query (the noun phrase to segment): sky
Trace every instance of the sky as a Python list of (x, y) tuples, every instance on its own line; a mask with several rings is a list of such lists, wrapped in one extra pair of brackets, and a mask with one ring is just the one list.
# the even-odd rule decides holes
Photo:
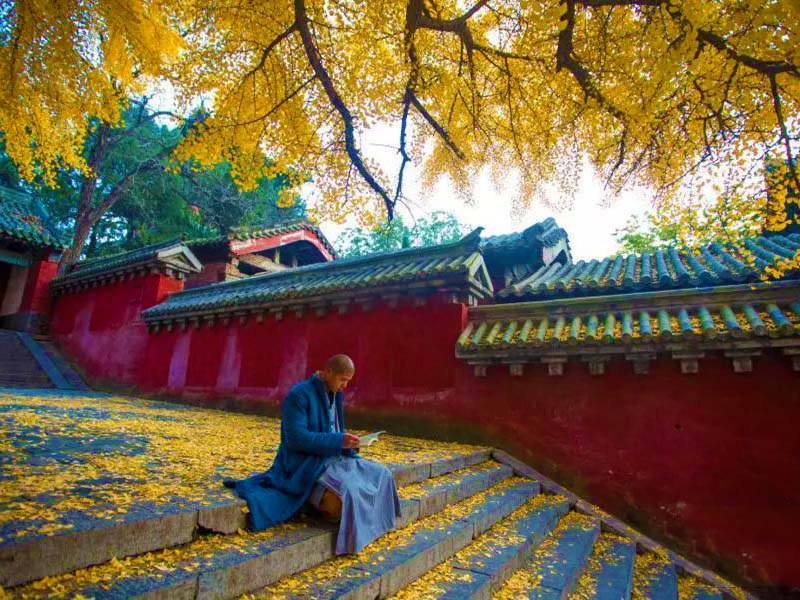
[[(599, 258), (614, 254), (618, 246), (612, 234), (633, 215), (641, 215), (650, 208), (653, 195), (646, 190), (636, 190), (625, 192), (614, 198), (603, 189), (603, 184), (592, 172), (588, 165), (584, 165), (575, 198), (568, 210), (557, 210), (534, 201), (524, 214), (514, 214), (512, 204), (514, 172), (509, 173), (509, 186), (505, 189), (497, 189), (488, 174), (479, 178), (472, 191), (472, 203), (466, 205), (449, 180), (440, 180), (433, 190), (425, 190), (421, 184), (421, 173), (409, 162), (404, 180), (404, 192), (413, 215), (409, 215), (407, 210), (400, 209), (399, 214), (408, 222), (435, 211), (447, 211), (471, 228), (484, 226), (483, 235), (496, 235), (520, 231), (551, 215), (568, 232), (573, 260)], [(399, 122), (380, 124), (367, 130), (359, 141), (363, 156), (376, 161), (385, 173), (395, 174), (399, 166), (398, 152)], [(167, 85), (157, 89), (151, 100), (151, 107), (160, 110), (175, 110), (174, 92)], [(319, 225), (327, 237), (334, 242), (345, 228), (355, 226), (354, 221), (342, 225), (323, 221)], [(303, 187), (302, 194), (310, 206), (316, 201), (313, 185)], [(558, 189), (552, 188), (551, 204), (560, 204)]]
[[(410, 218), (407, 210), (400, 208), (399, 213), (407, 223), (434, 211), (447, 211), (471, 228), (479, 226), (484, 227), (483, 235), (494, 235), (520, 231), (550, 215), (567, 231), (574, 260), (604, 257), (615, 253), (618, 246), (612, 234), (633, 215), (641, 215), (650, 208), (651, 196), (645, 189), (625, 192), (614, 198), (603, 189), (603, 184), (592, 172), (588, 165), (584, 165), (575, 199), (567, 210), (556, 210), (541, 203), (533, 202), (527, 211), (520, 215), (513, 212), (512, 200), (515, 177), (513, 171), (508, 175), (509, 186), (498, 190), (488, 174), (480, 177), (472, 190), (472, 202), (466, 205), (449, 180), (440, 180), (433, 190), (424, 190), (421, 184), (419, 170), (408, 164), (403, 186), (414, 218)], [(395, 126), (379, 126), (368, 131), (362, 140), (362, 154), (377, 161), (385, 173), (396, 173), (399, 163), (399, 157), (396, 151), (398, 136)], [(320, 227), (329, 239), (335, 240), (344, 229), (356, 224), (339, 225), (322, 221)], [(307, 200), (312, 206), (315, 199), (313, 189), (308, 189)], [(551, 191), (553, 204), (558, 204), (558, 190), (554, 187)]]

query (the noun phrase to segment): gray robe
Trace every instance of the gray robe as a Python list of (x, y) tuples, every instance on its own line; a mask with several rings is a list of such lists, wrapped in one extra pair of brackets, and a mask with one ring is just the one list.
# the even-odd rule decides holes
[[(336, 554), (357, 553), (376, 538), (395, 527), (396, 520), (400, 515), (400, 504), (393, 475), (387, 467), (359, 457), (341, 456), (332, 456), (325, 459), (325, 469), (313, 488), (309, 501), (314, 506), (318, 508), (323, 494), (326, 489), (336, 494), (342, 501), (342, 513), (336, 545)], [(330, 403), (331, 432), (341, 432), (341, 426), (336, 415), (335, 404)]]

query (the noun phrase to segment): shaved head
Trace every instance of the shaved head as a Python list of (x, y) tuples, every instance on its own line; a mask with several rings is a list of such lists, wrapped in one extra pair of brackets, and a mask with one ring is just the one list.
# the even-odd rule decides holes
[(328, 390), (332, 392), (338, 392), (344, 389), (353, 377), (355, 372), (355, 367), (353, 361), (349, 356), (342, 354), (338, 354), (330, 357), (326, 362), (324, 370), (316, 372), (317, 374), (324, 382)]
[(341, 374), (354, 373), (355, 369), (354, 363), (350, 357), (344, 354), (338, 354), (330, 357), (325, 364), (325, 369), (336, 374)]

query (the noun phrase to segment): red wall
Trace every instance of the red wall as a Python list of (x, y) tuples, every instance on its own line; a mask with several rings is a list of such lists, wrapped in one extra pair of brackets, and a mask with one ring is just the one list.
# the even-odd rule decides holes
[(709, 358), (701, 361), (698, 375), (681, 375), (678, 361), (660, 360), (652, 364), (649, 376), (636, 376), (626, 361), (611, 362), (605, 375), (591, 376), (585, 364), (569, 363), (562, 377), (548, 376), (544, 366), (528, 367), (523, 377), (510, 377), (507, 368), (491, 367), (486, 378), (475, 378), (465, 369), (460, 372), (458, 396), (474, 400), (456, 415), (464, 419), (480, 410), (485, 424), (511, 443), (513, 452), (569, 488), (627, 522), (729, 576), (763, 586), (800, 586), (800, 554), (797, 550), (800, 525), (800, 380), (788, 359), (777, 354), (759, 360), (751, 374), (734, 374), (729, 360)]
[(50, 310), (50, 301), (49, 284), (56, 275), (58, 265), (57, 261), (53, 261), (46, 259), (42, 259), (34, 262), (29, 269), (25, 289), (20, 307), (19, 312), (30, 312), (44, 314), (48, 314)]
[(96, 378), (137, 385), (144, 392), (166, 394), (210, 404), (253, 410), (274, 409), (291, 385), (317, 369), (331, 353), (351, 354), (358, 368), (347, 394), (350, 415), (407, 431), (410, 424), (428, 435), (467, 437), (504, 447), (580, 495), (677, 550), (737, 580), (760, 586), (800, 585), (800, 555), (796, 552), (800, 521), (800, 378), (786, 358), (776, 354), (757, 359), (752, 374), (734, 374), (729, 360), (704, 358), (696, 375), (681, 375), (679, 363), (668, 359), (652, 362), (649, 375), (636, 375), (626, 361), (610, 362), (604, 375), (591, 376), (583, 363), (567, 363), (563, 376), (548, 376), (544, 365), (528, 365), (522, 377), (511, 377), (506, 366), (490, 367), (486, 378), (475, 378), (471, 368), (454, 357), (455, 341), (466, 319), (466, 307), (432, 300), (424, 306), (376, 307), (366, 312), (358, 308), (346, 315), (286, 314), (282, 319), (248, 320), (149, 335), (138, 317), (140, 310), (158, 301), (181, 284), (160, 276), (150, 276), (59, 298), (52, 329), (64, 347)]
[(125, 385), (139, 385), (147, 376), (142, 366), (149, 344), (157, 341), (149, 336), (146, 325), (139, 319), (141, 311), (162, 301), (168, 294), (183, 289), (182, 281), (156, 274), (147, 274), (118, 282), (60, 296), (55, 299), (50, 325), (51, 334), (68, 354), (77, 360), (86, 373), (92, 378)]

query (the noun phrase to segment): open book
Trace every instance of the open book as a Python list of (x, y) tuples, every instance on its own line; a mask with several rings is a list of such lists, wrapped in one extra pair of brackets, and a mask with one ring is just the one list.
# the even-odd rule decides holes
[(386, 433), (385, 431), (378, 431), (373, 433), (372, 433), (359, 437), (359, 447), (363, 448), (367, 447), (373, 443), (377, 441), (380, 435)]

